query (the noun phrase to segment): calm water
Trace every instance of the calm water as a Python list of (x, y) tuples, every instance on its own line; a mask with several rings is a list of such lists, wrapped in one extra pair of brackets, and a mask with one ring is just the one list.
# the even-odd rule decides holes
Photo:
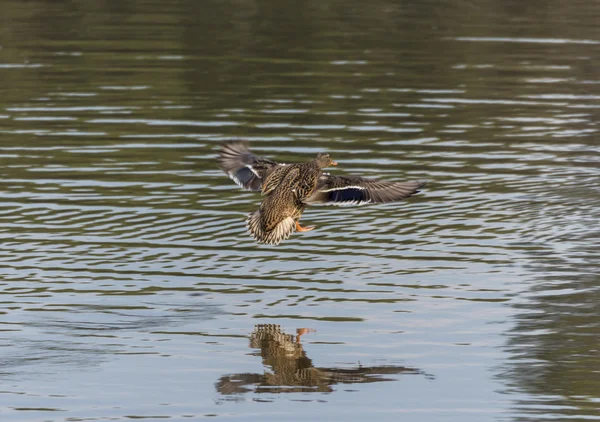
[[(600, 181), (599, 100), (600, 3), (586, 1), (374, 2), (340, 1), (282, 3), (275, 1), (107, 1), (55, 2), (3, 0), (0, 24), (0, 417), (3, 421), (188, 420), (212, 416), (229, 420), (494, 421), (600, 420), (600, 268)], [(403, 203), (355, 208), (312, 207), (302, 221), (319, 229), (297, 234), (278, 247), (256, 245), (244, 229), (245, 215), (258, 207), (260, 196), (239, 190), (216, 166), (215, 151), (226, 140), (248, 139), (256, 152), (285, 162), (311, 159), (318, 151), (327, 151), (341, 164), (334, 172), (395, 180), (430, 179), (426, 192)]]

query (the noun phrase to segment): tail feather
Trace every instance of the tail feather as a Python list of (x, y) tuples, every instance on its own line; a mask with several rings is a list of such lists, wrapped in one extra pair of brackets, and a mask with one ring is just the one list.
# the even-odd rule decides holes
[(294, 219), (291, 217), (287, 217), (277, 224), (273, 230), (269, 231), (265, 231), (261, 209), (249, 214), (246, 224), (248, 230), (257, 242), (272, 245), (277, 245), (281, 242), (289, 237), (296, 227)]

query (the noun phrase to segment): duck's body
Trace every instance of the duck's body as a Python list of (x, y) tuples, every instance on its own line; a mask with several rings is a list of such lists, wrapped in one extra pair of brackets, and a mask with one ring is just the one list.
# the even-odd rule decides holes
[(263, 200), (259, 209), (249, 215), (247, 222), (247, 226), (250, 232), (259, 243), (277, 244), (288, 237), (292, 233), (294, 229), (299, 227), (298, 222), (306, 205), (302, 202), (297, 194), (297, 184), (300, 173), (299, 169), (293, 169), (290, 171), (286, 172), (279, 184), (273, 188), (267, 196)]
[(243, 189), (259, 191), (265, 196), (259, 209), (248, 216), (247, 228), (258, 243), (277, 244), (289, 237), (294, 230), (305, 231), (314, 229), (300, 226), (299, 220), (306, 206), (315, 203), (342, 205), (358, 205), (368, 203), (382, 203), (400, 200), (412, 195), (425, 185), (423, 181), (405, 182), (395, 182), (381, 181), (354, 176), (333, 176), (323, 172), (323, 168), (336, 164), (326, 153), (319, 153), (315, 159), (306, 163), (286, 164), (278, 163), (252, 154), (244, 143), (229, 143), (224, 146), (218, 159), (220, 167)]

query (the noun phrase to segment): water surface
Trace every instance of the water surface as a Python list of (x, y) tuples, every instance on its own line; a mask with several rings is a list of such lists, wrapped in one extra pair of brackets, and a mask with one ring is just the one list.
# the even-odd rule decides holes
[[(598, 119), (598, 62), (600, 6), (593, 2), (422, 2), (418, 3), (335, 1), (283, 5), (279, 2), (175, 2), (3, 2), (0, 51), (0, 417), (12, 421), (130, 420), (134, 418), (184, 420), (212, 416), (234, 420), (295, 420), (520, 421), (600, 419), (598, 370), (598, 262), (600, 209)], [(257, 245), (244, 229), (245, 216), (259, 205), (260, 195), (239, 190), (217, 167), (214, 156), (222, 142), (247, 139), (255, 152), (284, 162), (309, 160), (323, 150), (340, 163), (335, 174), (355, 174), (392, 180), (430, 179), (423, 193), (402, 203), (352, 208), (312, 207), (302, 221), (318, 230), (295, 234), (278, 247)]]

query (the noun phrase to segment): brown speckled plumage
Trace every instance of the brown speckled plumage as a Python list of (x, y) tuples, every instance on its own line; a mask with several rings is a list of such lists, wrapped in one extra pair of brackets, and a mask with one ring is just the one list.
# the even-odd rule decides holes
[[(291, 168), (283, 174), (280, 182), (270, 190), (262, 202), (260, 208), (256, 211), (250, 214), (247, 220), (247, 228), (258, 243), (274, 244), (278, 244), (283, 240), (287, 239), (295, 229), (295, 222), (299, 220), (303, 211), (305, 206), (299, 199), (295, 189), (301, 174), (299, 168)], [(284, 173), (285, 167), (280, 173)]]
[(381, 203), (397, 201), (411, 196), (426, 184), (422, 181), (402, 182), (381, 181), (354, 176), (333, 176), (323, 172), (322, 169), (335, 164), (327, 153), (319, 153), (315, 159), (305, 163), (282, 164), (255, 155), (248, 150), (247, 144), (239, 142), (225, 144), (218, 157), (219, 166), (243, 189), (261, 191), (264, 198), (259, 209), (248, 216), (247, 228), (257, 242), (275, 245), (288, 238), (294, 230), (307, 231), (313, 228), (302, 228), (298, 223), (307, 204), (359, 205), (369, 203)]

